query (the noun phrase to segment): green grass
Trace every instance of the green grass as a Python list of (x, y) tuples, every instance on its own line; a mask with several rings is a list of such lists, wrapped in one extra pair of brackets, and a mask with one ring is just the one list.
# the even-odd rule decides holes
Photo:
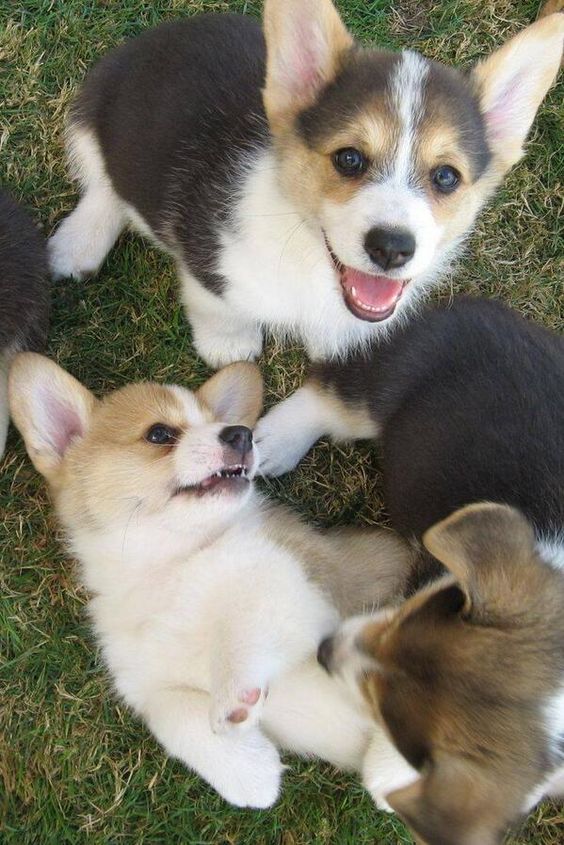
[[(273, 810), (259, 813), (230, 809), (200, 780), (166, 757), (147, 732), (112, 696), (110, 684), (93, 646), (84, 615), (85, 596), (77, 589), (44, 488), (30, 464), (16, 435), (12, 433), (0, 472), (0, 790), (0, 840), (3, 845), (63, 845), (67, 843), (221, 845), (394, 845), (411, 841), (397, 820), (377, 814), (356, 780), (320, 764), (291, 762), (282, 798)], [(260, 11), (260, 3), (164, 0), (0, 0), (0, 181), (34, 211), (47, 233), (72, 206), (76, 195), (65, 173), (61, 133), (66, 105), (89, 65), (109, 47), (161, 20), (206, 9)], [(174, 380), (193, 387), (205, 379), (206, 369), (193, 355), (188, 328), (178, 303), (171, 263), (132, 235), (123, 236), (96, 280), (80, 283), (68, 281), (54, 286), (50, 354), (97, 392), (140, 378)], [(552, 91), (533, 129), (526, 158), (511, 174), (494, 203), (482, 217), (455, 281), (443, 288), (442, 298), (463, 290), (497, 296), (557, 330), (563, 329), (562, 242), (558, 227), (564, 177), (558, 91)], [(535, 16), (538, 3), (527, 0), (399, 0), (343, 0), (339, 3), (347, 22), (360, 38), (389, 46), (411, 45), (434, 57), (467, 65)], [(376, 523), (381, 517), (377, 455), (370, 446), (334, 447), (321, 443), (290, 478), (269, 483), (271, 492), (321, 524)], [(301, 350), (269, 347), (262, 361), (270, 403), (298, 384), (304, 368)], [(554, 806), (543, 804), (513, 842), (555, 845), (564, 839), (564, 818)]]

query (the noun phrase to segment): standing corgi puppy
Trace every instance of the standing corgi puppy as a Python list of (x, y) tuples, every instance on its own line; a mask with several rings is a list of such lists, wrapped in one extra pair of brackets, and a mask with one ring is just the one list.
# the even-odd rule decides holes
[(130, 385), (100, 400), (50, 360), (30, 352), (17, 356), (10, 375), (11, 413), (37, 469), (47, 478), (73, 554), (79, 559), (83, 583), (91, 595), (88, 613), (118, 694), (144, 720), (163, 747), (210, 783), (228, 801), (239, 806), (268, 807), (277, 799), (283, 768), (277, 746), (308, 755), (316, 754), (341, 767), (360, 769), (374, 731), (369, 719), (358, 712), (314, 660), (318, 642), (333, 630), (340, 615), (379, 605), (395, 593), (408, 572), (408, 551), (389, 531), (315, 532), (279, 505), (268, 504), (252, 487), (258, 459), (250, 429), (261, 410), (262, 382), (256, 366), (241, 362), (218, 373), (196, 392), (153, 384)]
[[(384, 725), (391, 743), (387, 766), (373, 765), (372, 791), (386, 800), (428, 845), (494, 845), (502, 841), (506, 829), (546, 795), (564, 795), (564, 340), (494, 301), (459, 299), (449, 308), (436, 308), (398, 332), (374, 354), (343, 365), (320, 365), (308, 385), (276, 409), (269, 424), (272, 432), (296, 432), (302, 423), (297, 410), (310, 408), (315, 424), (341, 438), (378, 436), (381, 444), (385, 502), (393, 526), (417, 550), (401, 604), (373, 615), (353, 618), (319, 648), (321, 662), (367, 702), (379, 724)], [(287, 437), (263, 446), (281, 459)]]
[(23, 349), (41, 349), (45, 343), (47, 331), (49, 308), (49, 288), (46, 247), (44, 238), (28, 215), (12, 198), (8, 193), (0, 189), (0, 459), (4, 451), (9, 419), (8, 400), (8, 368), (13, 355)]
[(409, 312), (457, 256), (478, 212), (520, 156), (537, 109), (558, 72), (564, 42), (564, 17), (554, 14), (529, 26), (466, 75), (409, 51), (395, 52), (364, 48), (354, 42), (330, 0), (265, 0), (264, 33), (252, 18), (229, 15), (208, 15), (165, 23), (109, 53), (91, 71), (71, 108), (67, 137), (71, 171), (80, 183), (82, 198), (50, 240), (50, 263), (55, 277), (96, 273), (124, 226), (131, 225), (174, 257), (197, 352), (214, 368), (241, 359), (254, 359), (261, 351), (263, 330), (300, 339), (312, 359), (332, 358), (377, 339)]

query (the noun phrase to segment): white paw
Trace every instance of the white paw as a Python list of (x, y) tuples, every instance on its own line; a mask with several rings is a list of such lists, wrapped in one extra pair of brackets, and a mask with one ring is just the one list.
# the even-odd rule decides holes
[(217, 781), (211, 783), (225, 800), (239, 807), (264, 808), (272, 806), (278, 798), (282, 775), (285, 768), (280, 759), (279, 754), (274, 744), (256, 730), (252, 735), (246, 734), (243, 738), (234, 740), (233, 752), (229, 754), (228, 762), (222, 767), (221, 782)]
[(256, 725), (261, 715), (265, 697), (265, 691), (259, 687), (248, 686), (240, 689), (229, 688), (214, 696), (210, 708), (210, 723), (214, 733), (219, 734), (235, 731), (247, 730)]
[(271, 477), (281, 475), (294, 469), (316, 440), (316, 436), (305, 424), (300, 428), (300, 421), (296, 420), (294, 424), (286, 417), (286, 401), (272, 409), (262, 418), (258, 422), (254, 430), (253, 435), (259, 458), (258, 474)]
[(97, 272), (104, 257), (100, 257), (99, 251), (93, 241), (92, 237), (83, 231), (77, 231), (73, 224), (71, 214), (59, 227), (55, 233), (48, 241), (48, 257), (51, 274), (54, 280), (72, 277), (80, 280)]
[[(228, 333), (225, 328), (221, 331), (212, 331), (205, 325), (190, 319), (190, 314), (188, 311), (188, 318), (192, 324), (194, 345), (199, 355), (211, 368), (218, 369), (238, 361), (253, 361), (261, 354), (263, 342), (261, 329), (255, 328), (234, 333)], [(230, 318), (226, 308), (226, 321)]]

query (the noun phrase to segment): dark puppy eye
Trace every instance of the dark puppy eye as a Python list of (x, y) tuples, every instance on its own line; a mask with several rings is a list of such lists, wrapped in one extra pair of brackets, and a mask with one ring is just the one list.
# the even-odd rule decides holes
[(437, 168), (432, 172), (431, 177), (434, 185), (441, 193), (450, 193), (454, 191), (460, 182), (460, 174), (452, 167), (444, 165)]
[(151, 444), (160, 445), (172, 445), (177, 442), (179, 434), (178, 430), (164, 424), (158, 423), (149, 428), (145, 435), (145, 440)]
[(333, 162), (335, 167), (338, 172), (345, 176), (357, 176), (363, 173), (367, 166), (367, 161), (361, 152), (354, 148), (350, 147), (341, 149), (334, 153), (333, 158)]

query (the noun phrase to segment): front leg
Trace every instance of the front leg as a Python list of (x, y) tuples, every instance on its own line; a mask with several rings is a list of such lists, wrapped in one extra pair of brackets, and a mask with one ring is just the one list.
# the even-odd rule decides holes
[(272, 408), (257, 424), (254, 434), (259, 456), (259, 472), (265, 476), (279, 476), (293, 469), (318, 439), (324, 435), (329, 435), (336, 441), (349, 441), (377, 436), (378, 428), (364, 403), (341, 398), (332, 387), (310, 377), (302, 387), (288, 398)]
[(171, 756), (179, 759), (203, 778), (229, 803), (242, 807), (265, 808), (271, 806), (277, 799), (284, 768), (275, 745), (256, 728), (243, 734), (216, 735), (210, 730), (209, 721), (210, 696), (206, 693), (188, 688), (171, 688), (152, 692), (140, 710), (153, 734)]

